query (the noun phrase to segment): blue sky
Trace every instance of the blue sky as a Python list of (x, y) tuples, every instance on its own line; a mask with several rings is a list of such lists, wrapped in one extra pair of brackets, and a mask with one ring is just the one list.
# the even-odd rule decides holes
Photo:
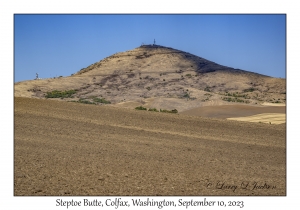
[(115, 53), (133, 49), (143, 44), (152, 44), (155, 38), (157, 44), (185, 51), (223, 65), (275, 77), (286, 78), (286, 15), (190, 15), (90, 15), (28, 15), (14, 14), (14, 82), (34, 79), (37, 72), (41, 78), (48, 78), (58, 76), (68, 76), (87, 66)]

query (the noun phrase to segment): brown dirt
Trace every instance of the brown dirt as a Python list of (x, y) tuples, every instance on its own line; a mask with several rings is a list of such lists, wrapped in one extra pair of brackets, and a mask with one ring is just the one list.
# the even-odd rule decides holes
[[(160, 113), (123, 109), (114, 107), (89, 105), (40, 99), (21, 98), (16, 97), (14, 111), (14, 195), (146, 195), (286, 195), (286, 126), (231, 121), (164, 113)], [(250, 183), (246, 189), (241, 188), (242, 183)], [(256, 182), (261, 188), (253, 189)], [(234, 184), (238, 188), (233, 190)]]

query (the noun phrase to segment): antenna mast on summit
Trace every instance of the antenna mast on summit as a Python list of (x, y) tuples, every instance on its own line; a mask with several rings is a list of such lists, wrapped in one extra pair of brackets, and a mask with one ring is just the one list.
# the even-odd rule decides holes
[(154, 40), (154, 46), (155, 44), (155, 38)]

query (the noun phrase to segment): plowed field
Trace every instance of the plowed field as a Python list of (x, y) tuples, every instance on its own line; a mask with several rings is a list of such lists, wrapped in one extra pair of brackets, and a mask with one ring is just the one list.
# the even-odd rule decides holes
[(286, 129), (284, 124), (280, 125), (232, 121), (224, 119), (211, 119), (185, 115), (124, 109), (106, 106), (99, 106), (39, 99), (21, 98), (16, 97), (14, 106), (14, 195), (98, 195), (199, 195), (286, 195)]

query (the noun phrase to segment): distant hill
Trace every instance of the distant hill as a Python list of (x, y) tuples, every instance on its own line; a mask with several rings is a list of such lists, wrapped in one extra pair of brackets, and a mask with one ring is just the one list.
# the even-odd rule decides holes
[(247, 71), (224, 66), (189, 53), (167, 47), (156, 45), (143, 45), (135, 49), (114, 54), (79, 71), (68, 77), (63, 77), (50, 79), (26, 81), (20, 82), (15, 84), (15, 96), (32, 97), (42, 98), (49, 97), (49, 93), (55, 90), (62, 91), (74, 90), (71, 94), (58, 100), (77, 101), (89, 103), (103, 104), (101, 100), (109, 101), (112, 105), (117, 106), (132, 107), (139, 104), (143, 104), (150, 107), (153, 106), (164, 108), (176, 108), (181, 111), (201, 106), (239, 103), (257, 105), (267, 102), (277, 104), (285, 104), (286, 96), (286, 80), (267, 76)]

